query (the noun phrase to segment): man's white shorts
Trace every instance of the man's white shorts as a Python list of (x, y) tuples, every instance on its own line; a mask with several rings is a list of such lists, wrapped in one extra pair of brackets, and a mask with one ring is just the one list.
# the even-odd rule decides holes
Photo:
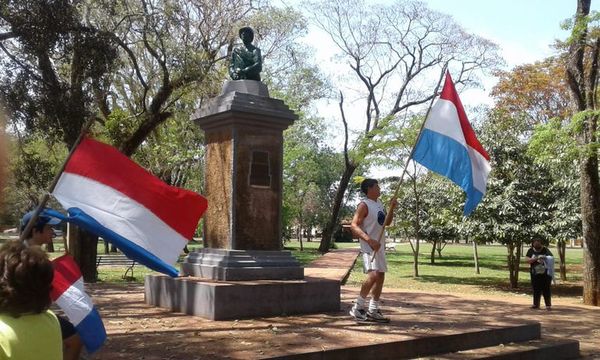
[(373, 257), (373, 253), (363, 253), (363, 269), (364, 273), (368, 273), (370, 271), (387, 272), (387, 263), (385, 255), (385, 250), (382, 246), (376, 253), (374, 260), (372, 262), (371, 260)]

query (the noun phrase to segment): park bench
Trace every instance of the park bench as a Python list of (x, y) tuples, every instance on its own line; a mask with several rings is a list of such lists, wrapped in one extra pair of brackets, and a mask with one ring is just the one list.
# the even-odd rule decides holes
[[(98, 266), (126, 266), (127, 268), (122, 278), (124, 279), (129, 278), (133, 278), (133, 270), (136, 263), (135, 261), (128, 258), (122, 254), (116, 254), (113, 253), (109, 254), (105, 254), (97, 255), (96, 269), (96, 273), (98, 273)], [(131, 273), (130, 277), (127, 276), (128, 273)]]
[(397, 250), (396, 248), (396, 244), (394, 243), (386, 243), (385, 246), (385, 250), (388, 251), (392, 251), (392, 252)]

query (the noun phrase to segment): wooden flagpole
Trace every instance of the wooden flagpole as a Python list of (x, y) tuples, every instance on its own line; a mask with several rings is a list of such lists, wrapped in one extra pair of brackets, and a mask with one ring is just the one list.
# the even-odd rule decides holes
[[(447, 66), (444, 66), (442, 70), (441, 74), (432, 99), (426, 112), (425, 117), (420, 127), (416, 141), (413, 145), (408, 158), (405, 164), (404, 169), (398, 182), (393, 195), (392, 199), (395, 199), (403, 182), (404, 177), (407, 171), (408, 165), (413, 156), (414, 152), (419, 141), (421, 137), (423, 128), (430, 113), (433, 105), (438, 93), (441, 84), (447, 71)], [(393, 216), (391, 214), (393, 210), (391, 204), (390, 204), (387, 215), (381, 230), (378, 237), (377, 242), (381, 244), (381, 240), (385, 231), (386, 225), (389, 216)], [(371, 263), (374, 260), (378, 250), (375, 250), (371, 259)]]
[(20, 241), (23, 241), (25, 236), (30, 232), (36, 222), (39, 215), (49, 199), (50, 194), (52, 193), (58, 182), (67, 164), (70, 159), (83, 138), (88, 132), (95, 120), (93, 117), (86, 121), (82, 127), (79, 135), (72, 147), (68, 155), (62, 165), (59, 171), (55, 176), (51, 184), (48, 189), (43, 195), (40, 199), (37, 206), (29, 220), (24, 229), (21, 233), (19, 237)]

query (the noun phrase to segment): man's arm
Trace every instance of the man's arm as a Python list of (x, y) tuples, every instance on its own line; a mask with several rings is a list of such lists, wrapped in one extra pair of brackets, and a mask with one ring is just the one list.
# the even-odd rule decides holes
[(533, 252), (530, 250), (529, 250), (526, 255), (526, 257), (525, 257), (528, 264), (532, 264), (537, 262), (539, 260), (535, 257), (531, 255), (533, 255)]
[(385, 226), (389, 226), (392, 222), (394, 215), (394, 211), (397, 205), (397, 200), (394, 196), (390, 201), (390, 206), (388, 214), (386, 216), (385, 222)]
[(367, 215), (368, 211), (367, 205), (362, 201), (358, 206), (353, 218), (351, 225), (352, 232), (359, 238), (359, 241), (364, 241), (376, 252), (381, 246), (377, 240), (373, 239), (360, 228), (360, 226)]
[(262, 57), (261, 52), (259, 48), (256, 48), (252, 51), (253, 55), (253, 63), (246, 67), (244, 70), (247, 73), (253, 72), (253, 71), (258, 73), (262, 71)]

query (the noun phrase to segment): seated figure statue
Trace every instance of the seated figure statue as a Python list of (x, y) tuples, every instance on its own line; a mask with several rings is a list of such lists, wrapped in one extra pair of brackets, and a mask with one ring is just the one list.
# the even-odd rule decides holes
[(243, 45), (238, 47), (233, 50), (231, 57), (229, 69), (229, 74), (233, 80), (244, 80), (244, 79), (260, 81), (260, 73), (262, 69), (262, 58), (260, 49), (251, 44), (254, 38), (254, 31), (249, 27), (242, 27), (239, 31), (239, 37), (243, 40)]

